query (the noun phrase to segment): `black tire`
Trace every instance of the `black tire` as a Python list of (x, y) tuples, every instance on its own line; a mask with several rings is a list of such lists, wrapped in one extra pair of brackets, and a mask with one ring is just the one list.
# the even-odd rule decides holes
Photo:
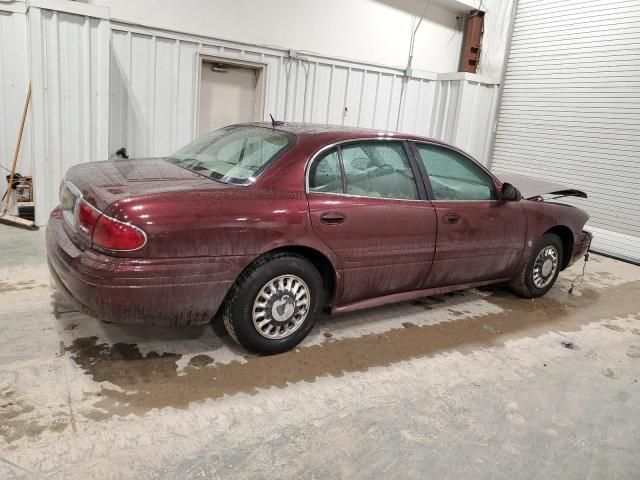
[[(551, 233), (547, 233), (540, 238), (530, 251), (529, 255), (518, 274), (514, 276), (509, 285), (515, 293), (524, 298), (537, 298), (542, 296), (548, 292), (555, 283), (563, 264), (563, 245), (561, 239), (555, 234)], [(539, 255), (548, 248), (554, 248), (558, 256), (557, 261), (557, 265), (552, 274), (542, 280), (545, 282), (544, 286), (536, 286), (534, 279), (534, 270), (536, 267), (536, 261)], [(540, 274), (538, 268), (538, 276)]]
[[(280, 353), (291, 349), (300, 343), (310, 332), (318, 318), (323, 304), (324, 289), (322, 279), (317, 269), (306, 258), (292, 253), (281, 252), (273, 254), (267, 254), (256, 261), (245, 270), (237, 280), (228, 295), (224, 305), (222, 314), (225, 326), (231, 337), (246, 349), (254, 353), (266, 355)], [(306, 315), (293, 332), (283, 338), (267, 338), (259, 332), (253, 320), (254, 303), (264, 287), (272, 281), (283, 276), (294, 276), (303, 281), (309, 296)], [(294, 295), (290, 292), (283, 291), (285, 299), (279, 298), (275, 300), (286, 306), (286, 300)], [(298, 314), (298, 304), (293, 300), (294, 316)], [(276, 305), (271, 303), (271, 313), (276, 309)]]

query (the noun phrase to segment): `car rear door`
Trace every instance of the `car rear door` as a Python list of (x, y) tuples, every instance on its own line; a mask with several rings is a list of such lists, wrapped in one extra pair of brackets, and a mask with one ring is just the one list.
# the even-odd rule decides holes
[(316, 235), (334, 251), (341, 261), (343, 272), (343, 290), (336, 303), (345, 304), (382, 295), (409, 291), (421, 288), (428, 278), (435, 250), (436, 232), (436, 214), (433, 206), (427, 198), (424, 183), (416, 181), (420, 173), (406, 142), (383, 140), (366, 140), (345, 143), (326, 149), (315, 155), (308, 168), (307, 191), (312, 224)]
[(425, 143), (414, 143), (416, 158), (427, 180), (426, 186), (437, 215), (438, 229), (437, 246), (428, 286), (455, 285), (509, 277), (513, 275), (522, 257), (526, 239), (527, 219), (522, 202), (507, 202), (499, 199), (493, 177), (473, 160), (457, 150), (440, 145)]

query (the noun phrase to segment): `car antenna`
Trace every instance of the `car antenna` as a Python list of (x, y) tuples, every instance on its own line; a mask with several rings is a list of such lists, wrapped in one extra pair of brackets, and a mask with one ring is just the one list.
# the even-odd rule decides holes
[(272, 127), (273, 127), (285, 124), (284, 123), (284, 121), (281, 121), (275, 120), (272, 114), (270, 114), (271, 121), (272, 123)]

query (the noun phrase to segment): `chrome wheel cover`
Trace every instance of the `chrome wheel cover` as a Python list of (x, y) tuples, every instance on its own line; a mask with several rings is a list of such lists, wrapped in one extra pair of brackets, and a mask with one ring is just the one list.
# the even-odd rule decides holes
[(557, 248), (552, 245), (548, 245), (541, 250), (537, 256), (533, 266), (532, 277), (533, 283), (536, 288), (544, 288), (550, 284), (554, 277), (559, 265), (559, 254)]
[(299, 329), (304, 322), (308, 314), (310, 302), (310, 293), (307, 285), (299, 276), (288, 274), (276, 277), (265, 284), (257, 295), (253, 305), (252, 314), (253, 324), (257, 332), (262, 336), (269, 339), (281, 339), (289, 336)]

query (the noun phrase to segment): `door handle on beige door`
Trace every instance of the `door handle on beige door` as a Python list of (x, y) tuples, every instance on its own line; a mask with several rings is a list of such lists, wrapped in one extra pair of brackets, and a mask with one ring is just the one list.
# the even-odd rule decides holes
[(340, 224), (344, 223), (345, 219), (346, 219), (346, 215), (340, 212), (327, 212), (320, 215), (320, 221), (325, 224), (332, 225)]
[(460, 215), (454, 214), (445, 214), (443, 217), (443, 223), (448, 224), (456, 224), (460, 223), (461, 219)]

